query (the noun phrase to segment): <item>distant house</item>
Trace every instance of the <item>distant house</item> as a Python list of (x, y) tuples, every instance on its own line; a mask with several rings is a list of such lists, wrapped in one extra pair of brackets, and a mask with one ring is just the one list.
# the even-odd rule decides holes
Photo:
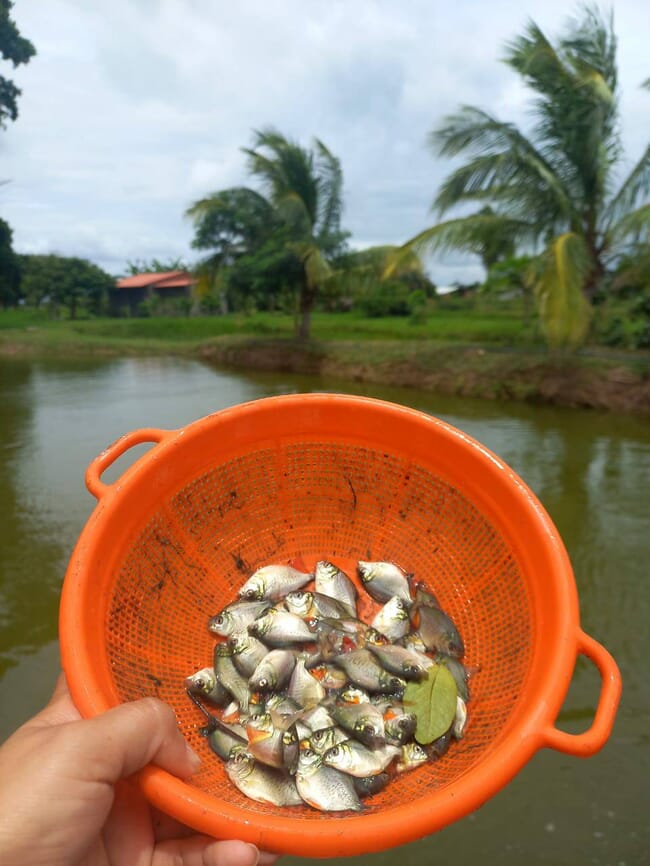
[(112, 314), (116, 315), (123, 314), (126, 310), (131, 315), (136, 315), (142, 302), (156, 296), (164, 300), (171, 300), (176, 298), (185, 297), (191, 298), (196, 279), (186, 271), (179, 270), (174, 271), (138, 274), (117, 280), (115, 288), (110, 293), (110, 306)]

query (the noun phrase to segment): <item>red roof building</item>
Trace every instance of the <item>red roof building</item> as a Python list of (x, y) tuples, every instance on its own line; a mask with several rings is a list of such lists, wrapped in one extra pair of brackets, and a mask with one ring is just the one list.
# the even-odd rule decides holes
[(156, 297), (162, 300), (171, 300), (184, 297), (191, 298), (196, 279), (190, 274), (182, 269), (164, 272), (138, 274), (117, 280), (115, 288), (111, 293), (111, 313), (118, 315), (126, 313), (137, 316), (141, 303)]

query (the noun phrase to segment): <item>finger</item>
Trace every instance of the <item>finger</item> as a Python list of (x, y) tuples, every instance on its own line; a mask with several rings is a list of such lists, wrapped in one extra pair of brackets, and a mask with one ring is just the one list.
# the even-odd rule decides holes
[(200, 760), (187, 744), (177, 727), (175, 715), (170, 707), (156, 698), (145, 698), (140, 700), (123, 704), (89, 720), (79, 722), (74, 726), (77, 738), (76, 749), (85, 776), (91, 780), (111, 783), (130, 775), (152, 762), (180, 777), (188, 777), (200, 767)]
[(187, 839), (166, 841), (157, 845), (150, 866), (257, 866), (260, 855), (256, 846), (240, 841), (217, 841), (205, 836), (194, 836)]

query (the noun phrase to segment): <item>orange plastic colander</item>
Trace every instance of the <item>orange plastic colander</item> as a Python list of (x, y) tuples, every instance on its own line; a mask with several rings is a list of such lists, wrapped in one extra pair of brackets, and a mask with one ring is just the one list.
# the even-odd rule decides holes
[[(102, 453), (87, 469), (86, 484), (99, 501), (74, 550), (64, 583), (60, 617), (61, 654), (73, 699), (84, 716), (92, 716), (122, 702), (154, 694), (170, 704), (188, 741), (203, 757), (203, 767), (189, 783), (151, 765), (138, 775), (139, 786), (152, 804), (202, 833), (249, 841), (266, 850), (317, 857), (352, 855), (389, 848), (432, 833), (480, 806), (508, 782), (542, 746), (585, 757), (600, 749), (611, 732), (621, 687), (619, 671), (609, 652), (580, 629), (577, 593), (567, 553), (549, 516), (520, 478), (484, 446), (442, 421), (402, 406), (360, 397), (322, 394), (275, 397), (235, 406), (173, 431), (146, 429), (127, 434)], [(481, 669), (471, 681), (470, 719), (465, 737), (441, 759), (397, 778), (360, 813), (319, 813), (307, 807), (275, 808), (246, 799), (227, 779), (222, 764), (197, 731), (203, 720), (184, 692), (184, 677), (211, 662), (214, 640), (206, 629), (207, 618), (231, 601), (247, 576), (261, 564), (301, 561), (310, 569), (318, 559), (330, 559), (352, 576), (358, 559), (393, 561), (428, 584), (457, 625), (466, 645), (465, 664)], [(585, 733), (569, 734), (554, 726), (580, 653), (593, 660), (603, 679), (594, 721)], [(143, 442), (157, 443), (113, 484), (102, 483), (101, 474), (130, 447)]]

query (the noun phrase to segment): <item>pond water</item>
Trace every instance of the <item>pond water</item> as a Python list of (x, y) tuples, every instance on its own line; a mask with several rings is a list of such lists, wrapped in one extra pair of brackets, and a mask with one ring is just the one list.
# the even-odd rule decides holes
[[(650, 862), (650, 836), (647, 802), (650, 761), (650, 688), (648, 675), (650, 603), (650, 519), (650, 425), (647, 420), (597, 413), (437, 397), (417, 391), (353, 385), (310, 377), (222, 372), (195, 361), (155, 358), (54, 361), (0, 360), (0, 741), (46, 702), (58, 671), (57, 614), (60, 586), (70, 552), (95, 503), (82, 482), (86, 466), (104, 447), (126, 431), (142, 427), (175, 428), (226, 406), (274, 394), (326, 390), (360, 393), (402, 403), (441, 417), (483, 442), (518, 472), (542, 500), (564, 539), (576, 574), (583, 628), (612, 651), (623, 673), (624, 695), (611, 741), (597, 756), (582, 760), (546, 750), (536, 755), (514, 781), (476, 813), (433, 836), (386, 853), (350, 859), (349, 863), (378, 866), (399, 861), (402, 866), (433, 862), (472, 866), (480, 859), (499, 864), (629, 866)], [(591, 663), (580, 658), (559, 724), (573, 733), (587, 728), (593, 716), (600, 680)], [(113, 481), (125, 467), (124, 458), (104, 479)], [(297, 866), (299, 857), (282, 861)]]

